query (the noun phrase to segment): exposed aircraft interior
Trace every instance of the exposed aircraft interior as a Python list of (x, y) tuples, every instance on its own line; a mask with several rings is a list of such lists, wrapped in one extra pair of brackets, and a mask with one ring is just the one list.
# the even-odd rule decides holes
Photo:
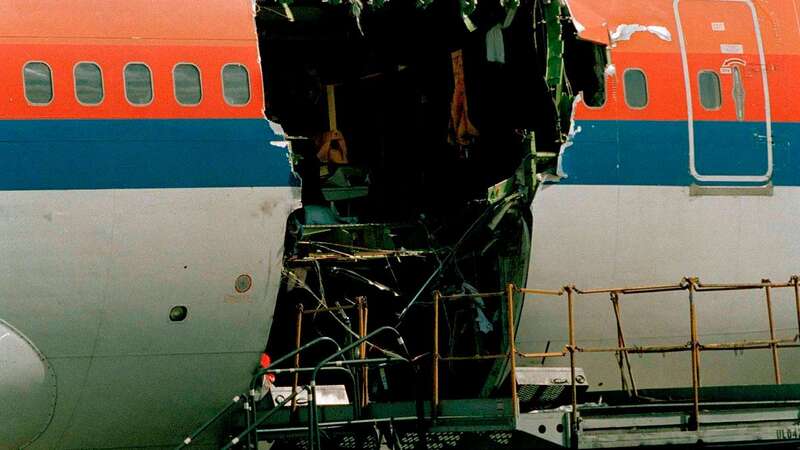
[[(573, 97), (580, 91), (591, 102), (603, 102), (605, 48), (579, 39), (570, 18), (552, 12), (552, 5), (538, 1), (516, 3), (486, 2), (466, 16), (473, 3), (447, 0), (428, 2), (401, 1), (335, 4), (312, 1), (261, 4), (257, 13), (268, 117), (282, 125), (290, 142), (295, 169), (302, 180), (303, 208), (290, 219), (284, 282), (267, 351), (274, 355), (285, 354), (295, 344), (323, 334), (344, 342), (358, 334), (358, 319), (342, 311), (306, 316), (299, 338), (296, 321), (298, 304), (307, 311), (355, 304), (360, 300), (369, 304), (369, 329), (387, 325), (398, 327), (413, 358), (431, 345), (431, 294), (437, 290), (446, 294), (502, 291), (507, 282), (524, 283), (529, 258), (531, 221), (529, 205), (539, 179), (555, 172), (555, 158), (569, 135)], [(501, 325), (506, 317), (503, 304), (487, 304), (477, 300), (447, 307), (453, 321), (443, 333), (453, 354), (486, 354), (502, 345)], [(502, 363), (487, 362), (482, 369), (491, 375), (463, 379), (449, 387), (454, 393), (492, 395), (505, 369)], [(390, 380), (372, 384), (372, 395), (402, 392), (409, 384), (392, 385)], [(563, 35), (546, 34), (546, 21), (555, 21)], [(371, 347), (370, 354), (380, 354), (378, 347)], [(455, 362), (447, 370), (459, 370)]]
[(790, 95), (800, 63), (800, 0), (69, 0), (2, 0), (0, 159), (0, 255), (0, 449), (175, 448), (352, 450), (588, 448), (800, 448), (800, 247), (796, 206), (800, 201), (800, 112)]

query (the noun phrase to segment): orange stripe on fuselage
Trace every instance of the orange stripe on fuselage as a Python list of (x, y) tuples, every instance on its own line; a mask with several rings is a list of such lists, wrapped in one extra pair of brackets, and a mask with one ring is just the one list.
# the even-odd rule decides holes
[[(588, 28), (602, 26), (612, 33), (620, 24), (634, 24), (663, 26), (671, 32), (671, 41), (663, 40), (648, 32), (637, 32), (628, 40), (615, 43), (610, 50), (612, 63), (616, 69), (616, 75), (607, 79), (608, 102), (601, 108), (589, 108), (581, 103), (576, 112), (576, 119), (593, 120), (687, 120), (685, 85), (679, 38), (672, 0), (568, 0), (571, 5), (579, 5), (576, 11), (589, 11), (582, 25)], [(800, 72), (800, 20), (795, 9), (795, 0), (781, 3), (753, 0), (759, 22), (765, 53), (773, 122), (800, 122), (800, 114), (791, 95), (798, 84), (796, 74)], [(729, 75), (721, 74), (723, 105), (720, 111), (707, 111), (701, 106), (697, 86), (697, 72), (701, 68), (720, 72), (718, 45), (713, 46), (694, 39), (694, 44), (689, 52), (695, 120), (736, 120), (732, 96), (732, 82)], [(754, 46), (754, 29), (748, 22), (720, 11), (719, 7), (726, 2), (709, 2), (708, 12), (699, 19), (683, 18), (683, 27), (706, 31), (712, 36), (712, 22), (726, 22), (725, 40), (733, 44), (747, 44)], [(624, 71), (629, 68), (641, 68), (647, 73), (650, 98), (648, 107), (641, 110), (630, 109), (625, 103), (622, 83)], [(760, 92), (753, 92), (752, 86), (746, 97), (747, 120), (764, 120), (763, 85)], [(747, 67), (745, 76), (759, 76), (760, 67)], [(758, 61), (757, 55), (745, 55), (749, 61)], [(695, 33), (695, 37), (704, 35)]]
[[(586, 120), (644, 120), (663, 121), (686, 120), (687, 116), (683, 66), (680, 54), (643, 54), (626, 52), (612, 55), (617, 74), (607, 78), (607, 102), (602, 108), (590, 108), (581, 103), (576, 112), (576, 118)], [(800, 55), (767, 55), (767, 74), (770, 91), (772, 122), (800, 122), (800, 113), (791, 94), (791, 88), (797, 84), (796, 74), (800, 72)], [(720, 74), (719, 55), (701, 55), (693, 54), (693, 66), (699, 67), (691, 75), (695, 120), (736, 121), (736, 112), (732, 97), (733, 83), (730, 75), (721, 74), (722, 108), (717, 111), (707, 111), (700, 104), (697, 80), (699, 70), (713, 70)], [(637, 110), (628, 107), (623, 96), (623, 73), (628, 68), (640, 68), (647, 74), (650, 104), (645, 109)], [(763, 86), (758, 85), (758, 92), (746, 92), (747, 121), (764, 120)], [(745, 75), (749, 77), (760, 76), (760, 67), (746, 68)], [(704, 59), (710, 61), (703, 65)]]
[[(158, 45), (60, 44), (31, 43), (24, 45), (3, 43), (0, 39), (0, 52), (3, 56), (0, 66), (0, 97), (4, 100), (0, 107), (0, 119), (44, 119), (67, 118), (102, 119), (152, 118), (263, 118), (263, 90), (257, 45), (215, 46), (180, 45), (162, 42)], [(23, 67), (28, 61), (44, 61), (52, 68), (54, 83), (54, 101), (46, 106), (29, 106), (24, 94)], [(84, 61), (95, 62), (102, 68), (105, 92), (105, 100), (99, 106), (86, 106), (79, 104), (75, 96), (73, 71), (75, 64)], [(153, 74), (154, 100), (150, 105), (140, 107), (129, 104), (125, 97), (123, 74), (124, 66), (130, 62), (143, 62), (149, 66)], [(200, 68), (203, 88), (203, 98), (200, 105), (187, 107), (178, 104), (174, 95), (172, 72), (176, 63), (192, 63)], [(251, 99), (248, 105), (241, 107), (230, 106), (223, 100), (221, 70), (226, 63), (241, 63), (248, 67), (251, 80)]]
[(182, 40), (242, 40), (257, 41), (252, 0), (4, 0), (0, 0), (0, 39), (7, 37), (36, 37), (52, 39), (73, 38), (87, 39), (93, 38)]

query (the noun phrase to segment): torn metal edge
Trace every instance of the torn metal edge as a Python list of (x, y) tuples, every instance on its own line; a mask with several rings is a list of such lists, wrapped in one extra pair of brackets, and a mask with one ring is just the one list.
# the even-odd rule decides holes
[[(276, 139), (268, 143), (272, 146), (286, 149), (286, 155), (292, 178), (297, 182), (295, 192), (292, 199), (293, 205), (292, 209), (294, 210), (302, 208), (301, 195), (302, 179), (296, 171), (293, 154), (290, 141), (281, 124), (280, 124), (269, 119), (266, 114), (266, 105), (265, 96), (261, 100), (261, 113), (262, 119), (266, 121), (272, 131), (275, 135)], [(259, 40), (257, 17), (258, 15), (258, 7), (257, 0), (251, 0), (251, 12), (253, 20), (253, 36), (258, 48)], [(259, 78), (263, 84), (263, 76), (264, 66), (260, 48), (256, 51), (259, 70)]]
[[(604, 45), (610, 45), (607, 33), (604, 40), (597, 37), (592, 37), (585, 35), (588, 29), (586, 25), (579, 20), (572, 7), (569, 0), (561, 0), (561, 4), (565, 6), (569, 13), (569, 18), (573, 24), (580, 39), (593, 42)], [(600, 24), (601, 27), (605, 27), (608, 25), (604, 22)]]
[(574, 143), (574, 139), (578, 134), (582, 132), (582, 128), (576, 124), (576, 113), (578, 104), (583, 101), (582, 93), (578, 93), (573, 100), (570, 122), (570, 129), (567, 137), (564, 143), (561, 145), (558, 157), (557, 170), (557, 175), (559, 179), (568, 178), (568, 174), (563, 169), (563, 157), (565, 153)]
[(658, 25), (649, 25), (647, 26), (639, 24), (619, 24), (616, 28), (610, 35), (610, 39), (612, 44), (622, 41), (630, 40), (634, 34), (641, 32), (646, 32), (654, 35), (663, 41), (672, 42), (672, 34), (667, 27)]
[(567, 7), (570, 15), (570, 19), (575, 27), (577, 32), (579, 35), (585, 31), (586, 27), (579, 21), (574, 13), (569, 0), (562, 0), (562, 4)]

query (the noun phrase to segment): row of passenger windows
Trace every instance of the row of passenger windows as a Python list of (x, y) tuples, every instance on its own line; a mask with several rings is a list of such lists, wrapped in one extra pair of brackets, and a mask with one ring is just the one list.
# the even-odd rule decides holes
[[(96, 63), (82, 62), (74, 66), (74, 80), (75, 96), (80, 103), (86, 105), (99, 105), (105, 97), (104, 83), (102, 70)], [(36, 105), (47, 105), (54, 99), (53, 75), (49, 66), (43, 62), (29, 62), (24, 67), (24, 80), (25, 94), (29, 103)], [(125, 94), (128, 102), (136, 106), (144, 106), (150, 104), (154, 97), (152, 72), (149, 67), (142, 63), (130, 63), (125, 66), (123, 75)], [(180, 63), (173, 68), (173, 78), (174, 96), (178, 103), (185, 106), (199, 105), (204, 97), (200, 71), (194, 64)], [(234, 106), (242, 106), (248, 104), (251, 96), (249, 75), (246, 66), (239, 64), (226, 64), (222, 70), (223, 97), (227, 103)]]
[[(637, 109), (641, 109), (646, 108), (649, 102), (649, 95), (647, 79), (645, 73), (639, 69), (627, 69), (624, 74), (624, 90), (626, 103), (630, 108)], [(722, 105), (721, 83), (719, 75), (713, 71), (701, 71), (698, 75), (698, 82), (701, 105), (708, 110), (718, 110)], [(738, 72), (738, 67), (733, 70)]]

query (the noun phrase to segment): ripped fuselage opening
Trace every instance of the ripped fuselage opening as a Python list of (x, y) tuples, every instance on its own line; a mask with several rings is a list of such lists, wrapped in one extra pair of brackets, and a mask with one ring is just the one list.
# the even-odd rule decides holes
[(568, 79), (575, 93), (580, 93), (582, 100), (587, 106), (597, 108), (604, 106), (607, 98), (606, 79), (606, 72), (608, 64), (607, 48), (601, 45), (578, 38), (573, 34), (566, 42), (565, 49), (565, 63)]
[[(285, 282), (278, 304), (267, 350), (274, 355), (286, 354), (296, 346), (298, 307), (308, 310), (369, 303), (369, 318), (355, 315), (355, 308), (303, 316), (300, 343), (321, 335), (333, 337), (343, 346), (365, 331), (385, 325), (398, 327), (412, 358), (431, 352), (432, 328), (431, 303), (434, 290), (446, 295), (503, 291), (508, 282), (523, 286), (528, 272), (531, 229), (530, 205), (540, 174), (556, 172), (556, 156), (570, 133), (572, 100), (580, 88), (595, 102), (604, 97), (604, 84), (596, 72), (605, 70), (605, 48), (579, 40), (564, 6), (538, 1), (523, 2), (515, 7), (487, 2), (464, 17), (464, 1), (439, 0), (424, 4), (400, 0), (364, 7), (307, 2), (261, 5), (257, 18), (269, 118), (282, 124), (290, 142), (296, 168), (303, 181), (303, 208), (291, 217), (284, 270)], [(443, 355), (466, 356), (497, 354), (507, 343), (503, 328), (508, 316), (504, 303), (475, 300), (446, 305), (439, 337)], [(509, 373), (504, 361), (450, 362), (445, 370), (455, 373), (468, 369), (473, 377), (451, 377), (443, 396), (491, 396)], [(414, 387), (400, 381), (409, 375), (401, 371), (368, 377), (372, 397), (410, 395)], [(370, 356), (380, 356), (383, 350), (378, 346), (367, 349)]]

